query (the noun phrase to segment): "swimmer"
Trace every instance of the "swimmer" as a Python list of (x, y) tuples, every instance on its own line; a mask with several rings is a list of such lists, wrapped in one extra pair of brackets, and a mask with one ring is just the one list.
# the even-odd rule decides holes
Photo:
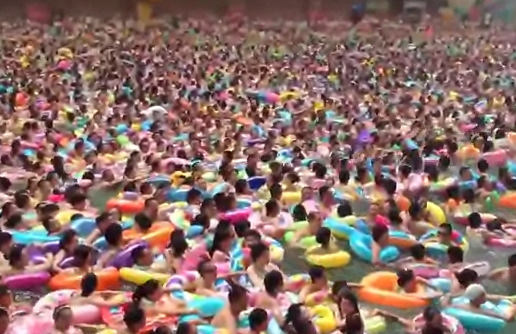
[(73, 326), (73, 312), (72, 308), (68, 305), (60, 305), (53, 310), (52, 318), (54, 323), (53, 329), (48, 334), (60, 334), (65, 333), (76, 334), (80, 334), (83, 332), (78, 328)]
[(265, 214), (260, 218), (262, 219), (261, 223), (254, 228), (262, 229), (266, 235), (272, 237), (277, 240), (281, 240), (286, 232), (286, 226), (283, 226), (281, 220), (281, 206), (279, 202), (275, 200), (271, 199), (265, 205)]
[(231, 289), (227, 297), (229, 305), (225, 305), (213, 318), (210, 324), (216, 328), (227, 330), (231, 334), (238, 334), (238, 322), (241, 316), (242, 312), (246, 311), (249, 307), (248, 302), (248, 291), (244, 288), (239, 285), (231, 283), (230, 285)]
[(280, 324), (284, 322), (283, 314), (291, 303), (284, 294), (284, 280), (283, 275), (280, 271), (272, 270), (265, 275), (263, 283), (265, 291), (257, 294), (255, 305), (256, 307), (260, 307), (270, 311), (272, 315)]
[(466, 301), (465, 303), (451, 303), (451, 295), (445, 296), (441, 302), (444, 308), (453, 305), (453, 307), (462, 309), (470, 312), (500, 319), (508, 322), (513, 321), (516, 315), (516, 308), (513, 307), (508, 309), (504, 312), (497, 312), (487, 309), (481, 307), (487, 300), (487, 295), (485, 289), (479, 284), (474, 283), (468, 286), (465, 291), (463, 295)]
[(306, 228), (302, 228), (295, 231), (293, 236), (289, 244), (293, 246), (297, 245), (302, 238), (311, 236), (315, 236), (319, 230), (322, 226), (322, 219), (318, 212), (312, 212), (307, 216), (308, 225)]
[(331, 230), (326, 227), (320, 227), (316, 234), (316, 242), (320, 245), (309, 249), (305, 252), (305, 256), (312, 255), (321, 255), (332, 254), (340, 251), (339, 247), (332, 242), (332, 237)]
[(274, 270), (281, 272), (278, 266), (277, 266), (271, 262), (270, 254), (270, 250), (268, 246), (262, 242), (259, 242), (251, 245), (250, 257), (251, 255), (251, 264), (247, 267), (246, 271), (248, 275), (249, 279), (253, 286), (262, 289), (264, 289), (263, 280), (267, 273)]
[(75, 293), (69, 303), (71, 306), (76, 305), (82, 305), (89, 304), (101, 307), (112, 307), (121, 306), (131, 301), (131, 300), (125, 293), (118, 291), (105, 291), (97, 292), (96, 290), (98, 286), (98, 279), (96, 275), (90, 272), (84, 275), (81, 280), (81, 289), (76, 295)]
[(299, 298), (301, 302), (305, 302), (307, 297), (311, 294), (317, 292), (324, 292), (329, 293), (329, 283), (324, 268), (319, 266), (314, 266), (309, 269), (308, 274), (310, 278), (310, 283), (304, 286), (299, 293)]
[(386, 265), (380, 261), (380, 253), (385, 247), (389, 246), (389, 231), (387, 226), (378, 224), (372, 228), (371, 233), (373, 241), (371, 246), (372, 256), (372, 265), (382, 267)]
[(198, 263), (197, 270), (199, 274), (199, 278), (195, 281), (194, 285), (194, 289), (195, 293), (201, 295), (211, 297), (220, 295), (216, 285), (217, 278), (230, 279), (245, 274), (245, 272), (231, 272), (224, 275), (217, 275), (217, 267), (209, 260), (204, 260)]
[(428, 299), (432, 299), (437, 298), (443, 295), (442, 292), (438, 290), (433, 286), (425, 279), (416, 276), (412, 270), (408, 269), (398, 270), (397, 274), (398, 278), (397, 283), (399, 287), (404, 293), (409, 294), (415, 294), (423, 298)]
[(427, 266), (432, 266), (436, 267), (439, 263), (426, 255), (426, 249), (424, 245), (419, 243), (410, 247), (409, 251), (411, 256), (398, 260), (395, 264), (395, 266), (400, 267), (408, 266), (416, 264), (423, 264)]
[(95, 218), (96, 228), (91, 232), (89, 236), (87, 236), (84, 242), (87, 245), (92, 245), (96, 240), (105, 235), (107, 229), (111, 224), (115, 222), (112, 216), (109, 212), (103, 212)]
[(5, 272), (9, 267), (9, 263), (7, 258), (11, 248), (13, 247), (14, 243), (13, 239), (11, 234), (5, 231), (0, 231), (0, 272)]
[(67, 272), (79, 274), (84, 274), (93, 271), (92, 263), (93, 249), (88, 246), (84, 245), (79, 245), (73, 250), (73, 255), (71, 259), (71, 267), (66, 269), (62, 269), (61, 272)]
[(503, 268), (499, 268), (494, 270), (487, 275), (489, 279), (501, 282), (509, 283), (516, 286), (516, 254), (513, 254), (508, 257), (507, 263), (507, 267)]
[(406, 222), (406, 228), (410, 231), (413, 236), (419, 237), (425, 234), (429, 231), (435, 229), (434, 225), (430, 224), (427, 219), (425, 210), (421, 203), (415, 202), (410, 205), (408, 212), (409, 216)]
[(198, 314), (197, 310), (188, 309), (183, 301), (177, 299), (161, 288), (159, 282), (153, 279), (151, 279), (143, 284), (137, 286), (133, 294), (132, 299), (133, 303), (132, 304), (133, 307), (140, 307), (150, 316), (163, 314), (164, 315), (174, 316), (192, 314)]
[(58, 272), (62, 271), (61, 264), (63, 260), (73, 255), (74, 251), (79, 243), (79, 239), (77, 234), (74, 230), (70, 229), (65, 231), (61, 236), (59, 243), (59, 250), (56, 254), (52, 265), (52, 269), (54, 272)]
[(106, 228), (104, 236), (107, 244), (107, 247), (105, 251), (103, 251), (98, 260), (96, 266), (99, 268), (103, 268), (107, 266), (124, 247), (125, 243), (123, 239), (123, 231), (121, 225), (116, 223), (112, 223)]
[(170, 237), (170, 241), (168, 246), (163, 253), (165, 258), (167, 270), (165, 271), (170, 271), (172, 273), (179, 273), (183, 265), (183, 262), (185, 258), (185, 254), (189, 248), (189, 246), (184, 234), (183, 230), (178, 229), (171, 232)]
[(133, 268), (143, 271), (153, 273), (163, 273), (167, 272), (166, 264), (162, 262), (156, 261), (154, 259), (154, 255), (150, 249), (144, 246), (135, 248), (131, 251), (131, 257), (134, 263)]
[(36, 273), (45, 272), (51, 269), (54, 258), (51, 253), (47, 253), (44, 261), (39, 264), (35, 264), (31, 263), (29, 258), (28, 251), (26, 246), (17, 244), (12, 247), (7, 255), (9, 266), (1, 269), (5, 270), (1, 273), (5, 276), (9, 276), (23, 274)]
[(311, 319), (312, 317), (309, 311), (301, 304), (292, 304), (288, 309), (285, 317), (285, 321), (281, 327), (285, 333), (290, 334), (317, 334), (318, 331)]

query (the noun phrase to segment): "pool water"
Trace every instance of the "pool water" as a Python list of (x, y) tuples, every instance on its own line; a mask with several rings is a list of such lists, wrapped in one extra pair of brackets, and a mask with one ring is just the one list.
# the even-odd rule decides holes
[[(350, 282), (358, 282), (366, 275), (376, 270), (371, 265), (360, 261), (353, 256), (350, 264), (342, 268), (328, 270), (329, 279), (333, 281), (340, 280), (346, 280)], [(515, 252), (516, 250), (506, 249), (470, 249), (466, 257), (468, 261), (488, 261), (492, 268), (498, 268), (506, 265), (507, 256)], [(298, 249), (288, 249), (285, 253), (285, 257), (281, 266), (285, 272), (291, 274), (303, 272), (307, 271), (308, 266), (303, 256), (303, 251)], [(15, 300), (35, 303), (46, 291), (43, 289), (35, 291), (19, 291), (15, 293)], [(111, 192), (92, 192), (90, 200), (92, 205), (98, 208), (103, 208), (108, 199), (115, 195), (117, 191)], [(516, 294), (516, 288), (510, 289), (497, 283), (486, 281), (484, 285), (491, 294), (511, 295)], [(366, 213), (368, 206), (367, 201), (359, 201), (353, 204), (354, 208), (355, 214), (362, 215)], [(406, 311), (401, 311), (397, 309), (388, 309), (401, 316), (411, 318), (422, 311), (419, 309), (413, 309)], [(388, 329), (385, 333), (404, 333), (403, 328), (394, 323), (389, 325)], [(504, 211), (494, 212), (500, 214), (508, 218), (516, 218), (516, 212)], [(512, 323), (506, 327), (502, 333), (513, 333), (516, 328), (516, 323)], [(341, 242), (342, 248), (352, 254), (346, 242)], [(133, 285), (127, 284), (123, 284), (122, 289), (127, 290), (131, 289)], [(459, 230), (464, 230), (459, 226), (454, 226)]]

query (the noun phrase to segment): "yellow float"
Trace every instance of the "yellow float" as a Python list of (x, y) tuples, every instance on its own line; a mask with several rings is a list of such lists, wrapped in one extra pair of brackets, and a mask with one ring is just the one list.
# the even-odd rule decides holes
[(163, 285), (169, 280), (171, 276), (170, 274), (166, 274), (150, 272), (133, 268), (121, 268), (119, 272), (122, 279), (128, 282), (133, 283), (139, 285), (144, 283), (151, 279), (154, 279), (158, 281)]
[(309, 254), (321, 246), (317, 245), (308, 249), (305, 253), (305, 257), (308, 263), (326, 268), (337, 268), (345, 266), (349, 263), (351, 258), (350, 254), (342, 250), (327, 254)]

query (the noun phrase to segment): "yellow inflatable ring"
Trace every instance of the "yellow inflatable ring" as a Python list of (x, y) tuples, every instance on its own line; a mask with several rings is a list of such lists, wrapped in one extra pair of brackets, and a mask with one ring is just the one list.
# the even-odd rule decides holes
[(56, 220), (62, 225), (66, 225), (70, 223), (71, 218), (74, 214), (81, 213), (75, 210), (65, 210), (60, 212), (56, 215)]
[(301, 202), (301, 192), (284, 192), (282, 196), (282, 200), (285, 204), (292, 205), (296, 204)]
[(441, 224), (446, 222), (446, 217), (444, 211), (436, 204), (432, 202), (427, 202), (426, 209), (429, 213), (432, 218), (433, 222), (437, 223), (437, 226)]
[(314, 246), (306, 251), (306, 259), (309, 264), (314, 265), (321, 266), (325, 268), (337, 268), (345, 266), (349, 263), (351, 258), (350, 254), (346, 252), (341, 250), (333, 253), (327, 254), (309, 254), (311, 250), (312, 250), (321, 246)]
[(335, 330), (337, 326), (337, 322), (334, 314), (332, 310), (327, 306), (322, 305), (318, 305), (310, 309), (314, 317), (313, 322), (318, 329), (321, 334), (326, 334), (330, 333)]
[(135, 268), (121, 268), (119, 272), (122, 279), (128, 282), (140, 285), (146, 282), (150, 279), (155, 279), (163, 285), (170, 279), (171, 275), (169, 274), (155, 273), (137, 269)]

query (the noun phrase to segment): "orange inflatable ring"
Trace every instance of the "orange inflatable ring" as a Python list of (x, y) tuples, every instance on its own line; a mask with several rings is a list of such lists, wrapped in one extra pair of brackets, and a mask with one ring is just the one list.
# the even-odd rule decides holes
[(398, 207), (401, 211), (407, 212), (411, 204), (409, 199), (403, 196), (398, 196), (396, 200), (396, 203)]
[(175, 229), (173, 225), (166, 223), (155, 223), (150, 229), (147, 233), (141, 233), (133, 229), (123, 231), (123, 240), (126, 242), (130, 242), (134, 240), (143, 240), (149, 243), (153, 247), (164, 248), (168, 244), (170, 240), (170, 236), (171, 232)]
[[(106, 324), (111, 328), (119, 327), (122, 322), (124, 311), (124, 307), (123, 306), (119, 307), (104, 307), (100, 309), (102, 321)], [(146, 319), (146, 325), (138, 333), (147, 333), (151, 332), (156, 328), (162, 325), (171, 326), (177, 323), (177, 317), (162, 315), (156, 315), (152, 316), (147, 314)]]
[(144, 209), (144, 201), (134, 201), (119, 199), (109, 199), (106, 205), (106, 209), (109, 210), (115, 209), (119, 210), (122, 214), (130, 215), (134, 215), (140, 212)]
[(475, 159), (479, 157), (480, 153), (480, 152), (477, 148), (472, 145), (468, 145), (459, 150), (459, 155), (464, 159)]
[(425, 288), (421, 286), (421, 293), (409, 294), (400, 291), (397, 282), (398, 276), (394, 273), (390, 272), (380, 271), (368, 275), (362, 279), (361, 284), (363, 287), (359, 292), (359, 298), (364, 301), (369, 303), (405, 309), (424, 307), (430, 304), (430, 300), (425, 297)]
[(516, 192), (510, 192), (512, 193), (508, 193), (500, 197), (498, 204), (499, 207), (504, 208), (516, 209)]
[[(50, 289), (54, 291), (56, 290), (69, 289), (80, 290), (80, 285), (82, 277), (82, 274), (79, 274), (63, 272), (56, 275), (51, 278), (48, 285)], [(120, 287), (119, 273), (117, 269), (113, 268), (107, 268), (95, 272), (98, 280), (98, 284), (97, 291), (110, 290), (114, 290)]]
[(507, 138), (512, 144), (516, 144), (516, 132), (511, 132), (507, 133)]

